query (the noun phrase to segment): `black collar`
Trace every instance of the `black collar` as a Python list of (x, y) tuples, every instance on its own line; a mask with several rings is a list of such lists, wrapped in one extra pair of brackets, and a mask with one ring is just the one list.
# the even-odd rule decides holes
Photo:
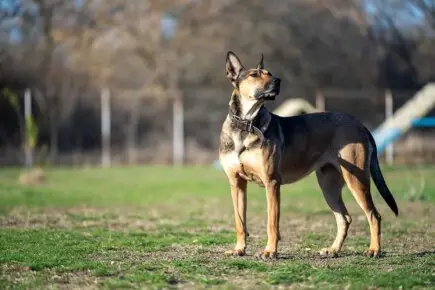
[(245, 119), (233, 114), (231, 114), (230, 117), (231, 120), (233, 125), (237, 128), (243, 131), (249, 132), (250, 133), (254, 133), (255, 131), (259, 131), (261, 130), (257, 128), (259, 127), (254, 126), (254, 124), (257, 120), (258, 117), (255, 118), (251, 120)]
[[(266, 110), (265, 108), (261, 108), (257, 115), (252, 119), (244, 119), (232, 113), (230, 115), (231, 122), (234, 127), (246, 132), (248, 132), (252, 134), (256, 134), (261, 140), (263, 143), (265, 133), (269, 127), (271, 119), (271, 116), (269, 116), (264, 124), (261, 124), (261, 118), (262, 110)], [(255, 108), (256, 106), (255, 104), (253, 108), (246, 114), (249, 116), (251, 111), (252, 112), (254, 111), (259, 107)]]

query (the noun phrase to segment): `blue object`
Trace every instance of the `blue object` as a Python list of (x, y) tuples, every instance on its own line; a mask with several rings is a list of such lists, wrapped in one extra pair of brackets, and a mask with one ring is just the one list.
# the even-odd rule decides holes
[(222, 169), (221, 165), (219, 161), (220, 160), (216, 160), (213, 162), (213, 166), (216, 170), (221, 171)]
[(376, 131), (372, 133), (376, 143), (378, 155), (390, 144), (396, 141), (403, 133), (400, 129), (396, 128), (388, 128), (390, 129), (385, 129), (380, 131)]
[(414, 119), (413, 121), (412, 124), (414, 127), (435, 127), (435, 117), (427, 117), (425, 118)]
[[(396, 141), (401, 135), (406, 132), (401, 132), (401, 130), (397, 128), (391, 128), (378, 131), (373, 131), (373, 135), (377, 145), (378, 153), (379, 154), (390, 144)], [(425, 118), (420, 118), (414, 119), (411, 123), (411, 127), (435, 127), (435, 117), (427, 117)]]

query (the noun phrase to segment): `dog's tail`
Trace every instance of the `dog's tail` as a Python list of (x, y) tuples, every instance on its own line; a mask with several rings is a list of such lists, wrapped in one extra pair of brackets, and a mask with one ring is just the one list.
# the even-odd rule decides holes
[(379, 192), (388, 205), (397, 217), (398, 215), (398, 208), (395, 200), (386, 183), (381, 171), (377, 155), (377, 149), (375, 141), (371, 133), (367, 129), (367, 133), (369, 137), (370, 143), (373, 149), (371, 153), (370, 168), (371, 175), (376, 186)]

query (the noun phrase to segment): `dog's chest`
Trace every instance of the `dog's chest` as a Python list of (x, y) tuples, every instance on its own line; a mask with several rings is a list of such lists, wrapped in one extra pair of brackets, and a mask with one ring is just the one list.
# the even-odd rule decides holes
[(248, 149), (251, 149), (253, 144), (259, 139), (257, 135), (246, 133), (248, 135), (242, 137), (241, 132), (233, 132), (231, 138), (232, 143), (233, 141), (234, 147), (234, 151), (241, 155), (242, 154), (248, 151), (251, 151)]
[(262, 174), (262, 150), (258, 135), (245, 132), (231, 130), (230, 122), (226, 122), (223, 126), (223, 131), (221, 134), (220, 155), (220, 163), (227, 175), (232, 176), (239, 176), (247, 180), (260, 184), (262, 184), (261, 178)]
[(262, 176), (262, 161), (261, 150), (247, 150), (240, 153), (236, 151), (232, 151), (221, 155), (220, 160), (222, 166), (227, 174), (232, 175), (237, 175), (245, 179), (245, 180), (254, 182), (261, 185), (263, 184), (261, 176)]

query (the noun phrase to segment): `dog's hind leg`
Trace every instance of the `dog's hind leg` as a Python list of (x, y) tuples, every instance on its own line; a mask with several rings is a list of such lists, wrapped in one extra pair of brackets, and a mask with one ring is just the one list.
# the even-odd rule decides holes
[(320, 251), (321, 256), (330, 256), (335, 257), (341, 249), (347, 234), (351, 222), (351, 218), (348, 213), (342, 199), (342, 189), (344, 185), (344, 181), (340, 172), (332, 165), (329, 164), (322, 167), (316, 171), (317, 178), (327, 203), (333, 212), (336, 220), (337, 228), (337, 232), (336, 237), (332, 245), (328, 248), (325, 248)]
[(344, 148), (341, 153), (340, 164), (342, 169), (343, 177), (348, 187), (367, 217), (370, 229), (370, 246), (365, 252), (366, 255), (370, 257), (379, 257), (381, 253), (381, 246), (380, 242), (381, 230), (381, 216), (374, 205), (370, 190), (370, 174), (368, 161), (370, 157), (367, 150), (364, 150), (363, 144), (354, 144)]
[(248, 233), (247, 234), (246, 219), (247, 193), (247, 181), (238, 176), (236, 176), (230, 179), (231, 187), (231, 191), (233, 203), (236, 229), (237, 239), (236, 245), (234, 249), (226, 251), (225, 254), (228, 255), (244, 256), (246, 249), (246, 240)]

